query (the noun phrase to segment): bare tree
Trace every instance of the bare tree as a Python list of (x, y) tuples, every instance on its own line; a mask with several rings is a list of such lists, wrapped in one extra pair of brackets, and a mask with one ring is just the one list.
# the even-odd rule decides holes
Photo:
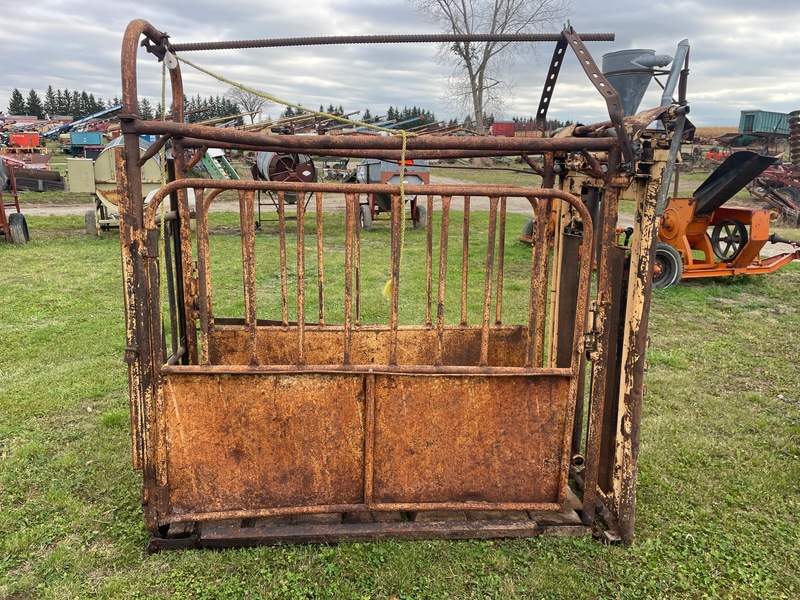
[[(441, 26), (444, 32), (458, 34), (514, 34), (550, 31), (569, 14), (569, 0), (407, 0), (419, 13)], [(502, 78), (504, 72), (513, 62), (516, 54), (524, 45), (507, 42), (466, 42), (443, 46), (437, 57), (440, 63), (454, 65), (454, 70), (448, 81), (448, 99), (453, 106), (471, 112), (478, 130), (484, 130), (484, 116), (490, 112), (502, 109), (504, 99), (510, 90)]]
[(256, 94), (237, 87), (231, 87), (227, 92), (226, 96), (238, 104), (243, 112), (249, 112), (252, 124), (255, 118), (255, 113), (259, 112), (265, 103), (266, 99)]

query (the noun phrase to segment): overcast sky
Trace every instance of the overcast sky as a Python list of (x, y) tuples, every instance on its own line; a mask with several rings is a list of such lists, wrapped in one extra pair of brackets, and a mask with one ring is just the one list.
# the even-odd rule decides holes
[[(417, 15), (403, 0), (195, 1), (188, 3), (169, 3), (157, 1), (40, 0), (12, 3), (4, 12), (4, 27), (0, 28), (0, 111), (6, 112), (12, 90), (18, 87), (25, 97), (32, 87), (43, 97), (48, 84), (55, 89), (84, 90), (106, 100), (120, 95), (120, 57), (122, 34), (130, 20), (142, 17), (169, 34), (174, 43), (261, 38), (327, 35), (437, 33), (437, 28)], [(689, 91), (692, 119), (696, 125), (738, 126), (740, 110), (753, 109), (787, 112), (800, 109), (800, 2), (796, 0), (669, 0), (639, 2), (636, 9), (629, 0), (572, 0), (570, 22), (578, 33), (616, 33), (616, 42), (587, 44), (598, 64), (606, 52), (635, 48), (655, 49), (656, 53), (673, 55), (678, 42), (687, 37), (691, 46)], [(442, 91), (449, 69), (435, 62), (436, 46), (418, 44), (347, 47), (317, 47), (185, 53), (186, 59), (278, 97), (314, 108), (331, 103), (352, 112), (369, 107), (374, 114), (385, 114), (387, 106), (418, 106), (434, 111), (437, 118), (464, 117), (448, 108)], [(574, 56), (566, 58), (548, 115), (588, 123), (605, 119), (604, 103), (589, 83)], [(542, 45), (538, 61), (529, 56), (518, 59), (508, 78), (513, 93), (501, 118), (535, 115), (553, 45)], [(140, 52), (139, 91), (154, 104), (160, 100), (160, 70), (152, 56)], [(229, 87), (183, 66), (186, 95), (222, 95)], [(659, 105), (660, 91), (653, 83), (641, 109)], [(277, 117), (283, 108), (268, 104), (263, 111)]]

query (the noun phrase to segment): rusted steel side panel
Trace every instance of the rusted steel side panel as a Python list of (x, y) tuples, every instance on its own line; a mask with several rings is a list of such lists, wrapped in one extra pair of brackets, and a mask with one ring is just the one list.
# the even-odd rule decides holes
[(560, 460), (566, 424), (564, 420), (569, 377), (513, 377), (498, 379), (475, 377), (415, 377), (378, 375), (376, 379), (375, 408), (374, 494), (376, 501), (389, 503), (453, 501), (504, 502), (559, 502)]
[[(297, 330), (259, 327), (256, 336), (258, 365), (291, 365), (300, 363), (296, 340)], [(524, 362), (527, 327), (504, 326), (490, 328), (488, 335), (488, 366), (522, 367)], [(398, 348), (397, 363), (403, 365), (437, 365), (438, 330), (424, 327), (398, 328)], [(344, 352), (344, 332), (342, 327), (327, 326), (323, 328), (308, 325), (305, 330), (305, 363), (319, 365), (341, 365)], [(448, 365), (479, 365), (481, 350), (481, 328), (475, 326), (468, 328), (442, 328), (442, 363)], [(210, 337), (209, 355), (211, 364), (218, 365), (249, 364), (249, 340), (246, 327), (215, 327)], [(388, 328), (353, 330), (351, 336), (351, 364), (389, 364), (389, 343), (391, 334)]]
[(266, 507), (355, 504), (363, 501), (364, 433), (364, 387), (362, 378), (343, 375), (261, 375), (169, 375), (165, 377), (165, 396), (166, 446), (168, 451), (169, 499), (171, 513), (249, 510)]

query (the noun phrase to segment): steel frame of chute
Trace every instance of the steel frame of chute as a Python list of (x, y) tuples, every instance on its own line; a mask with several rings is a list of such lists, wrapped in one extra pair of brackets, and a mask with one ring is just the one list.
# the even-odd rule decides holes
[[(560, 33), (504, 36), (400, 35), (178, 44), (144, 20), (135, 20), (126, 29), (122, 50), (123, 146), (117, 169), (134, 466), (143, 472), (143, 509), (151, 550), (284, 543), (400, 539), (516, 537), (539, 535), (596, 535), (608, 541), (632, 541), (650, 295), (660, 199), (674, 169), (687, 107), (674, 103), (624, 118), (620, 98), (592, 59), (584, 41), (613, 40), (609, 34), (578, 35), (571, 27)], [(455, 42), (467, 39), (555, 43), (537, 118), (544, 121), (568, 47), (608, 106), (609, 121), (571, 128), (554, 138), (409, 137), (280, 136), (183, 124), (183, 84), (178, 56), (187, 51), (239, 48), (351, 43)], [(424, 201), (427, 211), (424, 234), (410, 236), (425, 255), (425, 286), (409, 285), (401, 261), (404, 244), (404, 203), (397, 183), (352, 184), (287, 181), (211, 181), (187, 177), (196, 150), (211, 146), (237, 150), (398, 160), (517, 156), (541, 166), (541, 186), (409, 185), (403, 191)], [(239, 192), (242, 317), (216, 317), (207, 208), (225, 189)], [(524, 198), (538, 218), (523, 316), (509, 317), (509, 286), (504, 286), (507, 200)], [(137, 53), (141, 46), (169, 66), (174, 122), (146, 121), (137, 112)], [(157, 134), (156, 145), (173, 144), (169, 182), (145, 205), (141, 192), (140, 134)], [(390, 253), (361, 242), (358, 216), (362, 197), (378, 193), (391, 197)], [(365, 270), (387, 268), (389, 313), (375, 325), (362, 322)], [(275, 193), (280, 218), (275, 234), (255, 236), (255, 193)], [(623, 191), (636, 200), (637, 217), (628, 249), (616, 244), (617, 206)], [(323, 236), (323, 194), (344, 194), (342, 239)], [(306, 234), (305, 202), (296, 202), (291, 235), (286, 223), (286, 194), (312, 194), (316, 202), (316, 234)], [(280, 258), (271, 268), (280, 285), (263, 288), (263, 267), (255, 258), (269, 244)], [(470, 207), (487, 211), (487, 230), (470, 228)], [(425, 305), (425, 318), (404, 316), (408, 299)], [(264, 295), (275, 294), (276, 315), (260, 313)], [(342, 261), (343, 279), (331, 280), (330, 261)], [(188, 189), (197, 197), (196, 219), (190, 217)], [(476, 317), (466, 309), (471, 300), (483, 308)], [(451, 219), (464, 227), (450, 239)], [(458, 270), (447, 252), (464, 256)], [(309, 277), (305, 262), (315, 263), (317, 277)], [(453, 201), (465, 203), (463, 213), (450, 210)], [(551, 212), (558, 226), (548, 232)], [(157, 221), (166, 202), (164, 223)]]

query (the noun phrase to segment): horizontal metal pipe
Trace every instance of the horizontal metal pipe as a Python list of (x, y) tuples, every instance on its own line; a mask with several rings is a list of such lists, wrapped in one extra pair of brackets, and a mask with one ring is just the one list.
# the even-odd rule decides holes
[(167, 515), (159, 521), (163, 524), (169, 523), (196, 522), (279, 516), (374, 511), (417, 511), (432, 510), (467, 511), (561, 511), (562, 505), (555, 503), (529, 503), (467, 502), (442, 502), (440, 503), (384, 503), (362, 504), (322, 505), (265, 508), (261, 509), (208, 512), (193, 512)]
[(399, 374), (413, 376), (445, 375), (464, 376), (472, 375), (505, 377), (516, 376), (569, 377), (572, 373), (570, 368), (503, 367), (489, 366), (480, 367), (472, 366), (397, 365), (355, 364), (291, 365), (266, 365), (252, 366), (240, 365), (183, 365), (179, 366), (167, 365), (161, 368), (162, 374), (181, 375), (196, 375), (200, 374), (215, 375), (246, 375), (343, 373), (386, 374)]
[[(519, 156), (524, 153), (514, 149), (504, 150), (468, 150), (441, 149), (437, 150), (407, 150), (405, 156), (406, 160), (429, 159), (446, 159), (515, 156)], [(397, 161), (401, 159), (402, 150), (376, 150), (362, 149), (356, 150), (355, 149), (329, 149), (319, 152), (303, 150), (316, 156), (360, 158), (373, 158)], [(292, 149), (282, 146), (239, 144), (228, 142), (214, 141), (214, 147), (224, 150), (288, 153)], [(182, 145), (186, 148), (206, 148), (210, 145), (208, 139), (188, 138), (181, 138)], [(600, 145), (606, 146), (614, 145), (614, 141), (609, 138)], [(527, 173), (527, 171), (505, 168), (493, 168), (490, 170), (512, 170)], [(540, 155), (546, 152), (542, 151), (532, 151), (526, 154)]]
[[(192, 178), (172, 181), (158, 190), (146, 207), (145, 228), (154, 228), (159, 206), (165, 197), (178, 189), (247, 190), (342, 193), (347, 194), (363, 194), (378, 193), (400, 195), (400, 185), (373, 184), (321, 183), (285, 182), (245, 180), (213, 180)], [(528, 188), (516, 186), (500, 186), (486, 185), (482, 186), (454, 185), (405, 185), (404, 190), (405, 195), (469, 196), (478, 201), (481, 196), (497, 196), (530, 198), (560, 198), (577, 207), (581, 202), (578, 198), (566, 192), (549, 188)], [(205, 204), (206, 210), (210, 204), (209, 200)]]
[[(560, 32), (550, 34), (404, 34), (382, 35), (327, 36), (218, 41), (168, 44), (170, 51), (177, 52), (283, 47), (298, 46), (357, 44), (420, 43), (490, 42), (517, 42), (528, 43), (560, 41), (564, 37)], [(615, 41), (615, 33), (585, 33), (580, 35), (582, 42)]]
[[(195, 138), (216, 142), (229, 142), (239, 145), (243, 144), (260, 147), (284, 148), (288, 151), (300, 151), (323, 154), (327, 151), (339, 149), (356, 150), (402, 150), (401, 136), (318, 136), (270, 135), (233, 129), (160, 121), (137, 120), (132, 125), (137, 134), (171, 135), (175, 138)], [(618, 140), (612, 137), (592, 138), (542, 138), (477, 136), (472, 138), (460, 136), (415, 136), (407, 138), (406, 150), (441, 150), (482, 151), (549, 152), (586, 150), (591, 151), (606, 150), (619, 144)]]

